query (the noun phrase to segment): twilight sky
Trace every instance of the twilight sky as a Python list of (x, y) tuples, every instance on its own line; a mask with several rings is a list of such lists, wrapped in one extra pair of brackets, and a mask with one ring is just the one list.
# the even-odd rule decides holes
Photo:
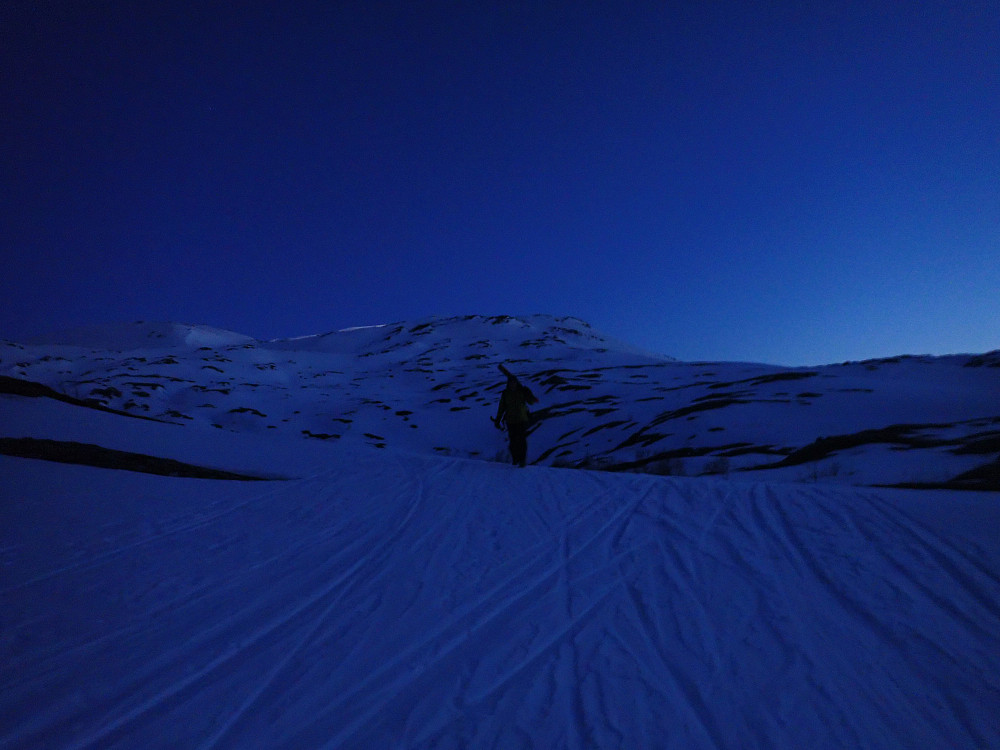
[(434, 315), (547, 313), (579, 316), (610, 335), (679, 359), (749, 360), (798, 365), (908, 353), (979, 352), (1000, 347), (1000, 3), (993, 0), (954, 2), (486, 2), (92, 2), (9, 0), (0, 6), (0, 158), (1, 338), (16, 340), (74, 325), (145, 319), (209, 324), (262, 338), (286, 337)]

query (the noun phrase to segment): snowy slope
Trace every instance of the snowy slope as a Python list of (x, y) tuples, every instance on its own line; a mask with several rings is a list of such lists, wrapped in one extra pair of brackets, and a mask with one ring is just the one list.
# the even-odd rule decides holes
[(0, 457), (5, 484), (0, 530), (3, 546), (0, 747), (215, 748), (803, 748), (997, 747), (1000, 742), (1000, 512), (994, 494), (880, 490), (636, 476), (535, 467), (519, 470), (497, 464), (340, 446), (323, 466), (298, 481), (257, 483), (180, 479)]
[(154, 322), (138, 321), (131, 323), (96, 325), (55, 332), (33, 339), (30, 343), (36, 345), (56, 345), (77, 347), (86, 349), (116, 351), (120, 352), (135, 349), (166, 348), (186, 347), (191, 348), (237, 346), (253, 341), (252, 337), (208, 326), (166, 322)]
[[(496, 364), (506, 361), (540, 397), (528, 457), (533, 463), (693, 476), (753, 471), (758, 479), (853, 484), (928, 484), (1000, 488), (1000, 353), (943, 357), (900, 357), (866, 362), (793, 369), (746, 363), (684, 363), (636, 351), (572, 318), (466, 316), (369, 327), (267, 343), (213, 328), (166, 323), (139, 323), (54, 336), (63, 344), (0, 343), (0, 376), (44, 384), (62, 394), (134, 415), (245, 435), (294, 436), (305, 441), (364, 443), (436, 454), (505, 460), (504, 446), (489, 421), (504, 383)], [(5, 430), (1, 437), (24, 437)]]
[[(794, 370), (754, 364), (685, 364), (628, 350), (573, 319), (434, 319), (268, 343), (199, 327), (150, 324), (89, 334), (65, 344), (4, 344), (0, 350), (0, 514), (0, 747), (577, 748), (1000, 748), (1000, 503), (996, 492), (901, 490), (849, 486), (851, 482), (943, 481), (995, 460), (998, 355), (912, 358)], [(488, 423), (500, 389), (496, 362), (510, 361), (541, 398), (538, 425), (529, 440), (537, 465), (521, 470), (506, 465), (503, 437)], [(697, 473), (722, 457), (732, 462), (728, 476), (668, 477), (554, 468), (552, 462)], [(271, 481), (185, 479), (185, 467), (233, 472)], [(128, 466), (126, 471), (59, 462)]]

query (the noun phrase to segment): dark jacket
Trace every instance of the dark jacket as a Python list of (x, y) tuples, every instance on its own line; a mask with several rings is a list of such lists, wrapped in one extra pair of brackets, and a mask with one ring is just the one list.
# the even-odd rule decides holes
[(537, 401), (535, 397), (530, 390), (515, 379), (510, 378), (501, 396), (496, 418), (497, 422), (504, 421), (509, 425), (527, 425), (530, 420), (528, 405)]

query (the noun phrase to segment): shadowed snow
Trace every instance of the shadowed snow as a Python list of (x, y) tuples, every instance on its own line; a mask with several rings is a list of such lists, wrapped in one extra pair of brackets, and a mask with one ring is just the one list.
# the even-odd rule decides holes
[(995, 497), (967, 494), (957, 501), (967, 524), (955, 528), (935, 522), (935, 505), (953, 502), (947, 497), (906, 507), (914, 493), (611, 475), (362, 451), (343, 455), (304, 480), (266, 485), (171, 479), (0, 459), (5, 474), (16, 473), (27, 505), (3, 504), (4, 579), (0, 743), (5, 747), (545, 747), (810, 748), (989, 747), (1000, 741), (1000, 622)]

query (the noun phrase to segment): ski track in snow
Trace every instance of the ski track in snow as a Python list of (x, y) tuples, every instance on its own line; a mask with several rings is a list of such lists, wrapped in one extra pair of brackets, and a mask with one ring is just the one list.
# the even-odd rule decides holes
[[(1000, 742), (1000, 583), (995, 558), (902, 509), (901, 492), (597, 474), (374, 452), (358, 454), (304, 480), (208, 491), (217, 485), (191, 480), (189, 495), (161, 514), (105, 529), (99, 552), (83, 561), (72, 545), (53, 539), (45, 571), (9, 564), (1, 587), (0, 748), (55, 747), (495, 748), (996, 747)], [(3, 548), (17, 551), (16, 530), (4, 529)], [(94, 476), (94, 469), (60, 468), (70, 478)]]

